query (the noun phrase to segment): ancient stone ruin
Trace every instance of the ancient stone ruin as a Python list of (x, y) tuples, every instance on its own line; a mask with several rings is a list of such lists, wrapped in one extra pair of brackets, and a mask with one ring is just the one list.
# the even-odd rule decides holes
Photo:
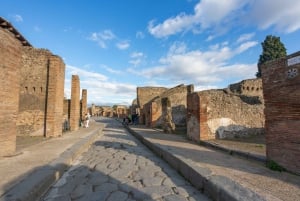
[(263, 114), (264, 107), (261, 86), (261, 79), (255, 79), (253, 80), (245, 80), (239, 83), (231, 85), (226, 89), (221, 89), (207, 90), (193, 93), (188, 95), (187, 108), (187, 136), (191, 139), (196, 141), (203, 140), (207, 140), (219, 138), (223, 139), (224, 138), (247, 137), (253, 135), (260, 135), (264, 133), (264, 112)]
[[(169, 89), (165, 88), (145, 87), (137, 87), (137, 100), (141, 118), (140, 122), (146, 125), (151, 127), (162, 128), (174, 123), (174, 130), (179, 127), (186, 127), (186, 121), (187, 95), (191, 93), (194, 89), (193, 85), (180, 85)], [(171, 119), (173, 123), (166, 121), (166, 118)], [(165, 101), (169, 102), (167, 105)]]
[(59, 56), (53, 54), (48, 50), (35, 48), (7, 21), (0, 17), (0, 56), (1, 76), (0, 86), (2, 87), (0, 101), (2, 105), (0, 109), (0, 120), (2, 120), (0, 128), (0, 156), (14, 155), (16, 148), (16, 136), (35, 136), (54, 137), (61, 136), (64, 129), (70, 126), (69, 122), (76, 122), (70, 127), (74, 130), (78, 129), (79, 121), (81, 115), (80, 111), (87, 110), (87, 92), (83, 91), (82, 103), (80, 103), (80, 97), (79, 78), (75, 77), (72, 91), (73, 97), (69, 100), (64, 100), (65, 64)]

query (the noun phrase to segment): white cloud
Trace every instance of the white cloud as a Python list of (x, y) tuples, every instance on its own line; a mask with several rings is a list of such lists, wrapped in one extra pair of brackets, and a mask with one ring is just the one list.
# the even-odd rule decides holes
[(244, 34), (240, 36), (237, 40), (237, 43), (239, 43), (250, 40), (251, 39), (254, 37), (255, 33), (246, 33), (248, 34)]
[(16, 14), (16, 15), (13, 16), (14, 20), (14, 21), (19, 22), (23, 22), (23, 19), (21, 15)]
[(131, 59), (129, 61), (130, 65), (131, 63), (134, 67), (138, 66), (141, 62), (142, 64), (142, 62), (144, 58), (144, 54), (141, 52), (134, 52), (130, 54)]
[[(231, 80), (241, 80), (251, 78), (253, 78), (257, 69), (256, 64), (228, 64), (230, 59), (256, 45), (257, 45), (257, 41), (247, 41), (234, 48), (229, 47), (227, 42), (223, 43), (217, 44), (212, 48), (206, 51), (201, 51), (197, 50), (193, 51), (186, 51), (183, 44), (177, 46), (173, 44), (170, 48), (169, 53), (164, 57), (160, 59), (161, 65), (149, 68), (139, 71), (134, 71), (132, 68), (130, 72), (147, 78), (155, 80), (163, 78), (164, 79), (169, 79), (169, 82), (194, 83), (197, 87), (204, 88), (207, 86), (217, 86), (218, 84), (226, 81), (227, 83)], [(181, 51), (177, 51), (176, 47), (180, 50)]]
[(298, 20), (300, 17), (300, 0), (290, 0), (286, 1), (278, 0), (255, 0), (253, 2), (249, 16), (249, 20), (254, 21), (262, 29), (266, 29), (274, 26), (277, 31), (281, 32), (290, 33), (300, 29), (300, 21)]
[(114, 39), (115, 37), (114, 33), (110, 30), (104, 30), (104, 31), (97, 33), (96, 32), (92, 33), (90, 37), (89, 38), (89, 39), (98, 43), (98, 44), (101, 48), (105, 48), (107, 47), (106, 42), (107, 41)]
[(300, 29), (300, 20), (296, 20), (300, 18), (300, 0), (290, 0), (286, 1), (278, 0), (201, 0), (194, 8), (194, 12), (190, 14), (180, 13), (177, 16), (169, 18), (159, 24), (152, 20), (148, 23), (148, 29), (149, 33), (158, 38), (168, 37), (168, 36), (189, 31), (193, 31), (194, 34), (198, 34), (209, 30), (210, 34), (207, 39), (207, 41), (211, 41), (212, 39), (229, 31), (232, 27), (241, 25), (242, 26), (256, 26), (262, 29), (265, 29), (274, 27), (277, 31), (285, 33), (290, 33)]
[(129, 56), (132, 58), (144, 57), (142, 56), (145, 55), (141, 52), (134, 52)]
[(105, 65), (103, 65), (100, 67), (104, 69), (108, 72), (114, 74), (121, 74), (122, 72), (118, 70), (116, 70)]
[(175, 33), (181, 32), (189, 28), (193, 23), (193, 16), (190, 16), (183, 13), (180, 14), (174, 18), (171, 18), (166, 20), (162, 23), (157, 25), (155, 25), (153, 20), (149, 22), (148, 26), (148, 30), (150, 33), (151, 34), (158, 38), (166, 37), (170, 35), (177, 34)]
[[(160, 38), (175, 34), (181, 32), (189, 30), (197, 30), (193, 33), (201, 33), (197, 27), (200, 26), (201, 29), (204, 29), (219, 25), (221, 23), (227, 23), (227, 20), (223, 19), (232, 15), (233, 15), (233, 11), (243, 6), (244, 4), (242, 0), (202, 0), (196, 5), (194, 9), (194, 13), (189, 15), (184, 13), (180, 13), (175, 17), (167, 19), (160, 24), (155, 25), (153, 20), (149, 22), (148, 27), (148, 31), (154, 36)], [(214, 36), (210, 36), (207, 40), (211, 40)]]
[(116, 45), (118, 49), (123, 50), (127, 49), (131, 46), (130, 45), (129, 41), (123, 41), (116, 44)]
[[(119, 103), (130, 105), (133, 99), (136, 95), (136, 85), (129, 84), (120, 82), (116, 82), (111, 80), (106, 76), (98, 73), (88, 71), (81, 68), (72, 66), (70, 65), (66, 65), (65, 93), (66, 97), (70, 99), (71, 87), (71, 75), (79, 75), (80, 85), (80, 89), (87, 89), (88, 101), (89, 104), (94, 103), (94, 104), (103, 105), (108, 103), (113, 104), (121, 104)], [(104, 66), (107, 70), (112, 69)], [(114, 99), (114, 102), (110, 101)]]

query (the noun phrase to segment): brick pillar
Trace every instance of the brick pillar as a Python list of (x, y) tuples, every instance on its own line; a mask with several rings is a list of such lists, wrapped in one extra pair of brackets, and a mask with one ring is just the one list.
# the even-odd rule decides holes
[(195, 92), (187, 95), (187, 137), (192, 140), (196, 141), (200, 141), (200, 99), (199, 94)]
[(79, 129), (80, 117), (80, 83), (79, 76), (77, 75), (72, 75), (72, 79), (71, 94), (71, 100), (70, 119), (70, 130), (73, 131), (77, 130)]
[(88, 112), (87, 109), (87, 89), (82, 89), (82, 96), (81, 103), (82, 111), (81, 109), (82, 113), (81, 111), (81, 117), (84, 117), (87, 112)]
[(18, 109), (19, 97), (19, 68), (21, 65), (21, 45), (11, 33), (4, 29), (0, 28), (0, 87), (1, 87), (0, 94), (0, 156), (4, 156), (13, 154), (16, 149), (16, 117)]
[(48, 73), (48, 85), (47, 92), (48, 92), (47, 96), (46, 123), (45, 127), (46, 129), (45, 136), (48, 137), (55, 137), (60, 136), (62, 135), (63, 113), (64, 90), (65, 69), (65, 65), (61, 59), (60, 57), (53, 55), (49, 58)]
[(279, 59), (261, 66), (263, 83), (263, 91), (265, 103), (265, 112), (266, 144), (266, 151), (267, 159), (274, 161), (278, 164), (293, 172), (300, 174), (300, 101), (300, 51), (285, 58)]

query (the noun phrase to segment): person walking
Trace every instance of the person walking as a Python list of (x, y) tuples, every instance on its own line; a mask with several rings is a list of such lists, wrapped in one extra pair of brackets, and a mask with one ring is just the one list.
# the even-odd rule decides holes
[(85, 128), (88, 128), (89, 127), (89, 123), (90, 117), (91, 117), (89, 113), (88, 112), (85, 116)]

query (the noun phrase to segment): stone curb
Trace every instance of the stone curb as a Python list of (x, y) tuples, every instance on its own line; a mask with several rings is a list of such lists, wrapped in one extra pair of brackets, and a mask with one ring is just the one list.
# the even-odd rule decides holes
[(152, 143), (141, 135), (133, 130), (128, 126), (124, 126), (127, 130), (156, 154), (167, 162), (175, 169), (179, 172), (193, 185), (199, 190), (205, 194), (213, 200), (220, 201), (241, 201), (239, 200), (248, 201), (261, 201), (265, 200), (264, 198), (249, 189), (242, 186), (238, 183), (224, 176), (218, 175), (213, 175), (210, 169), (197, 166), (192, 160), (185, 158), (181, 156), (177, 156), (161, 146), (157, 144)]
[(101, 125), (100, 128), (90, 131), (87, 136), (80, 140), (76, 143), (70, 148), (63, 152), (58, 158), (53, 161), (47, 166), (39, 167), (35, 169), (25, 178), (16, 185), (14, 186), (0, 198), (0, 201), (33, 201), (39, 199), (51, 186), (55, 182), (59, 179), (70, 166), (73, 161), (80, 155), (89, 148), (92, 143), (96, 140), (98, 136), (102, 134), (102, 131), (105, 125)]

